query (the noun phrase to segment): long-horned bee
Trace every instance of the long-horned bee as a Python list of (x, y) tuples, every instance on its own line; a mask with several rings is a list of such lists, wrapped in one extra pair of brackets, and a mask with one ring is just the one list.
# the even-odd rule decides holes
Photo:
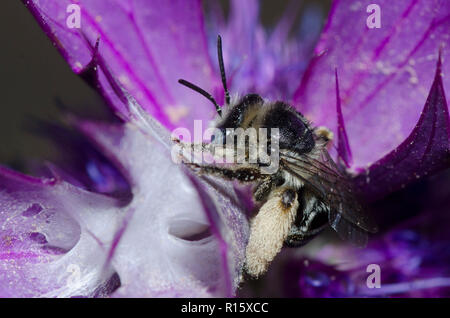
[[(199, 173), (218, 176), (225, 179), (253, 184), (253, 200), (260, 205), (259, 211), (250, 221), (250, 236), (246, 251), (245, 271), (253, 277), (257, 277), (264, 273), (273, 259), (280, 251), (283, 246), (296, 247), (304, 245), (327, 227), (331, 226), (342, 239), (349, 240), (359, 246), (367, 244), (368, 232), (376, 232), (376, 226), (362, 208), (355, 197), (351, 182), (345, 172), (331, 158), (326, 147), (329, 139), (312, 126), (304, 116), (288, 104), (281, 101), (268, 101), (256, 94), (250, 94), (232, 100), (228, 91), (223, 60), (221, 39), (218, 35), (218, 57), (223, 87), (225, 92), (225, 104), (223, 115), (222, 109), (211, 95), (196, 85), (181, 79), (179, 82), (208, 98), (215, 105), (218, 115), (217, 130), (222, 133), (231, 128), (268, 128), (278, 128), (279, 133), (278, 138), (279, 156), (278, 169), (272, 174), (263, 173), (262, 169), (268, 165), (260, 162), (228, 165), (185, 163)], [(210, 145), (222, 144), (226, 140), (221, 136), (212, 135)], [(203, 149), (209, 149), (207, 144)], [(272, 136), (268, 137), (269, 144)]]

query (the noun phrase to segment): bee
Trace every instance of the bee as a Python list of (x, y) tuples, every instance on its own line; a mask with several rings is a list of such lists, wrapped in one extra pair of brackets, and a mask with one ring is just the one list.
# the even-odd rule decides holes
[[(264, 164), (258, 162), (232, 165), (185, 163), (199, 174), (213, 175), (228, 180), (236, 180), (242, 183), (251, 183), (253, 187), (253, 200), (260, 206), (259, 210), (250, 221), (250, 237), (246, 248), (245, 271), (252, 277), (257, 278), (266, 272), (270, 263), (281, 250), (283, 246), (292, 247), (301, 247), (329, 226), (342, 238), (360, 246), (366, 246), (368, 239), (368, 233), (375, 233), (377, 229), (369, 214), (365, 212), (356, 198), (352, 184), (346, 172), (334, 162), (327, 150), (329, 139), (325, 133), (314, 127), (305, 117), (286, 102), (264, 100), (259, 94), (249, 94), (232, 100), (228, 91), (222, 52), (222, 40), (218, 35), (217, 48), (219, 65), (225, 96), (224, 114), (222, 108), (209, 93), (188, 81), (180, 79), (179, 83), (203, 95), (213, 103), (218, 114), (216, 129), (223, 132), (229, 128), (278, 128), (279, 162), (277, 172), (270, 174), (261, 173)], [(212, 135), (211, 143), (223, 143), (225, 139)]]

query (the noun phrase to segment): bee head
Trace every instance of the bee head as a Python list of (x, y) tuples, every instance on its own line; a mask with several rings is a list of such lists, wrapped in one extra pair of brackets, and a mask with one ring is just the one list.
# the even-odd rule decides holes
[[(211, 142), (218, 144), (225, 144), (227, 133), (231, 133), (230, 129), (243, 128), (247, 128), (251, 126), (252, 122), (252, 118), (251, 113), (256, 113), (260, 108), (264, 102), (262, 98), (257, 94), (248, 94), (238, 100), (238, 102), (233, 105), (230, 105), (226, 112), (224, 116), (216, 126), (218, 130), (216, 134), (211, 137)], [(253, 112), (254, 109), (256, 112)]]

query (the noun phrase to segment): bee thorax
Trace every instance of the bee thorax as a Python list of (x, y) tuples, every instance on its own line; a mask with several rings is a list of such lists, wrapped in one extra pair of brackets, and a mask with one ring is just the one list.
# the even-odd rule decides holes
[(294, 176), (290, 173), (286, 171), (282, 171), (282, 174), (284, 181), (285, 179), (284, 186), (290, 187), (297, 190), (303, 188), (304, 184), (298, 177)]

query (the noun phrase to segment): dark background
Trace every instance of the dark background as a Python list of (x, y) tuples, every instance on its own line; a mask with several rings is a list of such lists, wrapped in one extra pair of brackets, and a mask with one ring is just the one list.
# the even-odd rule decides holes
[[(103, 118), (105, 114), (102, 101), (93, 90), (74, 74), (43, 32), (21, 1), (17, 0), (8, 0), (1, 3), (0, 36), (2, 47), (0, 55), (0, 164), (5, 164), (26, 172), (25, 159), (29, 160), (35, 158), (38, 162), (42, 159), (51, 159), (57, 152), (51, 143), (27, 129), (28, 123), (40, 119), (61, 122), (61, 113), (57, 107), (56, 98), (60, 99), (67, 108), (79, 114), (85, 114), (92, 117)], [(261, 0), (261, 21), (269, 28), (277, 23), (290, 0)], [(303, 0), (301, 9), (298, 14), (299, 19), (305, 7), (312, 4), (318, 5), (326, 16), (330, 6), (331, 0)], [(227, 14), (229, 5), (227, 1), (221, 1), (222, 6)]]

